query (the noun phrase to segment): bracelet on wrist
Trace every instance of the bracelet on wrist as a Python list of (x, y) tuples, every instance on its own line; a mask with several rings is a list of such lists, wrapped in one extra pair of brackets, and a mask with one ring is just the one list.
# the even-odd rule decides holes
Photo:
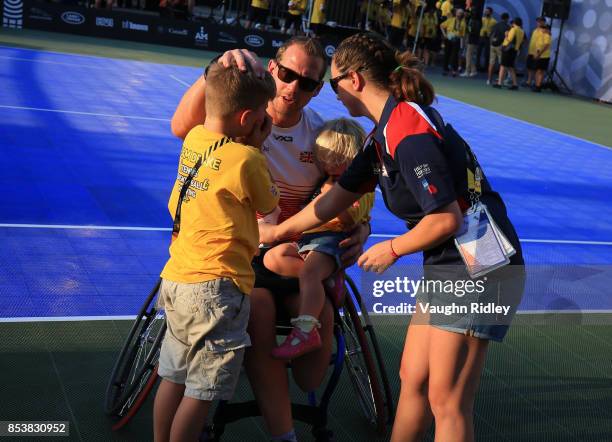
[(396, 259), (400, 258), (400, 255), (397, 254), (394, 249), (392, 243), (393, 239), (392, 239), (389, 241), (390, 245), (390, 252), (392, 256)]

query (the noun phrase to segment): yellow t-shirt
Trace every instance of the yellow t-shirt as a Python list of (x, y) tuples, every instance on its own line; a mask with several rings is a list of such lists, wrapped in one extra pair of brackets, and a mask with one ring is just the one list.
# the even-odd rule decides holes
[(503, 48), (504, 47), (508, 46), (513, 43), (514, 45), (514, 49), (519, 50), (524, 39), (525, 34), (523, 30), (519, 26), (513, 25), (508, 32), (502, 44)]
[(325, 0), (314, 0), (313, 5), (313, 9), (311, 19), (311, 23), (319, 24), (323, 24), (326, 22), (325, 9)]
[[(267, 213), (273, 210), (278, 203), (279, 193), (270, 176), (265, 157), (257, 148), (230, 141), (215, 150), (200, 167), (189, 188), (181, 207), (180, 233), (170, 246), (170, 257), (161, 274), (163, 278), (182, 283), (198, 283), (223, 277), (232, 279), (243, 293), (249, 294), (253, 287), (255, 278), (251, 261), (258, 247), (259, 239), (256, 211)], [(184, 142), (179, 163), (177, 179), (172, 191), (168, 205), (170, 213), (174, 217), (181, 189), (186, 178), (198, 159), (208, 148), (226, 137), (209, 131), (199, 124), (189, 132)]]
[(353, 220), (353, 224), (349, 225), (345, 225), (339, 218), (335, 218), (320, 227), (310, 230), (304, 233), (310, 233), (330, 231), (338, 232), (345, 231), (353, 227), (354, 225), (370, 221), (370, 212), (374, 204), (374, 192), (365, 194), (349, 208), (346, 211)]
[(457, 37), (461, 38), (465, 37), (467, 28), (467, 23), (465, 18), (459, 20), (455, 17), (450, 17), (439, 26), (446, 31), (447, 37), (448, 39), (452, 39)]
[(537, 55), (537, 51), (541, 51), (547, 45), (549, 46), (545, 51), (541, 53), (540, 58), (550, 58), (550, 52), (551, 36), (544, 30), (540, 28), (536, 28), (533, 32), (530, 41), (529, 45), (528, 54), (535, 57)]
[(394, 0), (392, 7), (392, 15), (390, 25), (396, 28), (405, 28), (406, 21), (408, 14), (408, 5), (402, 5), (400, 0)]
[(434, 11), (434, 13), (425, 13), (423, 17), (423, 32), (424, 38), (435, 38), (437, 34), (438, 24), (438, 20), (437, 16)]
[(269, 9), (269, 0), (252, 0), (251, 2), (251, 6), (254, 7), (262, 9)]
[(288, 8), (288, 12), (293, 15), (302, 15), (304, 12), (306, 8), (306, 1), (308, 0), (292, 0), (290, 1), (291, 5)]
[(441, 11), (441, 15), (444, 17), (450, 18), (452, 14), (453, 4), (451, 0), (445, 0), (443, 1), (439, 1), (436, 3), (436, 7)]
[(482, 25), (480, 33), (481, 38), (482, 37), (489, 37), (493, 26), (497, 23), (496, 19), (493, 17), (483, 17), (482, 20)]

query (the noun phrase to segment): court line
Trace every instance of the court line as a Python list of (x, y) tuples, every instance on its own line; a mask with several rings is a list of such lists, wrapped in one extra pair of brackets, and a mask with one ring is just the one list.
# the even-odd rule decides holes
[(157, 121), (162, 121), (167, 122), (171, 121), (170, 119), (149, 117), (139, 116), (129, 116), (113, 114), (109, 114), (95, 113), (75, 111), (63, 110), (59, 110), (39, 108), (17, 106), (1, 105), (0, 104), (0, 108), (4, 109), (19, 110), (36, 111), (58, 113), (72, 114), (77, 115), (94, 116), (114, 118), (119, 118), (140, 120)]
[(187, 86), (185, 87), (190, 87), (191, 85), (178, 78), (173, 75), (170, 74), (169, 76), (176, 81), (182, 85)]
[(531, 126), (553, 132), (557, 134), (565, 136), (575, 140), (584, 142), (592, 144), (598, 147), (604, 148), (608, 150), (612, 150), (612, 146), (607, 146), (593, 141), (584, 139), (576, 136), (543, 126), (527, 121), (523, 120), (507, 115), (488, 109), (472, 104), (468, 103), (452, 98), (448, 97), (444, 95), (439, 95), (443, 98), (456, 103), (484, 111), (519, 122), (524, 123)]
[[(135, 320), (137, 315), (114, 315), (104, 316), (98, 315), (96, 316), (69, 316), (47, 317), (12, 317), (8, 318), (4, 317), (0, 318), (0, 323), (17, 323), (40, 322), (68, 322), (91, 321), (129, 320)], [(561, 314), (612, 314), (612, 309), (608, 309), (596, 310), (590, 309), (588, 310), (517, 310), (516, 315), (538, 315)], [(391, 317), (396, 316), (401, 317), (412, 316), (409, 314), (389, 314), (368, 312), (369, 316), (380, 316)]]
[(52, 64), (68, 66), (88, 68), (91, 69), (105, 70), (109, 67), (104, 67), (89, 65), (85, 65), (72, 63), (58, 62), (46, 60), (32, 59), (23, 58), (6, 56), (1, 56), (0, 54), (0, 58), (3, 59), (22, 61), (40, 63)]
[[(142, 231), (171, 231), (173, 228), (155, 227), (121, 226), (82, 225), (66, 225), (44, 224), (26, 224), (4, 223), (0, 223), (0, 228), (28, 228), (51, 229), (98, 230)], [(528, 239), (520, 239), (520, 242), (525, 243), (569, 244), (584, 245), (612, 246), (612, 241), (595, 241), (573, 240)], [(370, 237), (379, 238), (393, 238), (400, 234), (371, 234)]]

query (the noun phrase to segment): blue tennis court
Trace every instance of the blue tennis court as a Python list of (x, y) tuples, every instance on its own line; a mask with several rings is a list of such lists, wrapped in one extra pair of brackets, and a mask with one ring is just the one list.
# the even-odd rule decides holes
[[(166, 202), (175, 177), (180, 141), (172, 136), (168, 123), (183, 92), (200, 74), (200, 69), (131, 61), (0, 47), (0, 144), (2, 151), (0, 166), (0, 318), (80, 317), (133, 316), (166, 261), (171, 224)], [(612, 149), (439, 96), (438, 109), (471, 144), (495, 189), (502, 194), (523, 244), (527, 263), (537, 269), (532, 275), (549, 272), (561, 278), (530, 277), (521, 310), (612, 311), (610, 265), (612, 261)], [(388, 213), (379, 198), (373, 213), (372, 243), (406, 231), (403, 225)], [(327, 84), (311, 105), (328, 119), (347, 114)], [(419, 263), (420, 256), (402, 260), (407, 264)], [(359, 269), (349, 271), (359, 281)]]

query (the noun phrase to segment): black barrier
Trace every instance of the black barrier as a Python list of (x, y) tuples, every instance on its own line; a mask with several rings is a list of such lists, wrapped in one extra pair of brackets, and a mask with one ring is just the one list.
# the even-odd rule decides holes
[[(218, 52), (236, 48), (246, 48), (263, 57), (273, 57), (278, 49), (289, 37), (285, 34), (256, 30), (248, 30), (235, 26), (220, 25), (213, 22), (198, 22), (175, 20), (159, 17), (158, 15), (110, 11), (87, 8), (80, 6), (24, 0), (23, 5), (23, 28), (90, 36), (200, 49)], [(345, 29), (341, 29), (341, 35), (333, 35), (333, 28), (328, 28), (322, 38), (327, 55), (331, 57), (339, 40), (348, 33)]]

